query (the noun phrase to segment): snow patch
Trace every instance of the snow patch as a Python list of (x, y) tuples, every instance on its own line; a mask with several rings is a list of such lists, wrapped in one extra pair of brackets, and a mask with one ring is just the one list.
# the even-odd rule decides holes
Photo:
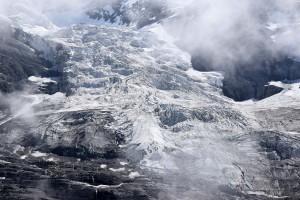
[(129, 0), (125, 1), (124, 5), (129, 8), (133, 6), (133, 3), (134, 5), (137, 1), (138, 3), (138, 0)]
[(36, 151), (31, 154), (31, 155), (35, 157), (46, 157), (48, 154), (37, 151)]
[(125, 168), (120, 168), (116, 169), (114, 168), (110, 168), (108, 169), (114, 172), (120, 172), (125, 171)]
[(58, 160), (53, 157), (49, 157), (51, 158), (45, 159), (50, 162), (54, 162)]
[(40, 77), (31, 76), (27, 79), (30, 81), (40, 84), (52, 82), (57, 82), (53, 80), (55, 79), (48, 78), (44, 78)]
[(0, 160), (0, 163), (5, 164), (10, 164), (12, 162), (3, 161), (5, 160)]
[(102, 164), (101, 163), (100, 168), (104, 169), (108, 167), (106, 166), (108, 165)]
[(144, 27), (142, 30), (148, 30), (156, 34), (159, 40), (165, 41), (166, 42), (170, 44), (173, 44), (177, 39), (170, 35), (169, 35), (165, 29), (161, 24), (157, 23), (155, 24), (153, 24), (149, 26)]
[(246, 194), (254, 195), (263, 196), (268, 198), (277, 199), (285, 199), (290, 197), (288, 196), (279, 196), (268, 194), (262, 191), (249, 191), (245, 193), (248, 193)]
[(130, 163), (124, 162), (120, 162), (120, 165), (124, 166), (129, 164)]
[(131, 172), (128, 176), (130, 179), (134, 179), (141, 176), (138, 172)]
[(73, 184), (79, 185), (83, 185), (87, 187), (90, 187), (98, 189), (103, 189), (114, 188), (118, 188), (122, 186), (124, 184), (122, 183), (118, 185), (102, 185), (94, 186), (96, 185), (91, 185), (87, 183), (75, 181), (72, 181)]

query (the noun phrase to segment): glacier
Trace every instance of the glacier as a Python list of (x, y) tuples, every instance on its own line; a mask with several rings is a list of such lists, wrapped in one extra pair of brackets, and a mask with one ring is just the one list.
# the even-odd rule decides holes
[[(138, 22), (134, 21), (129, 26), (121, 25), (119, 20), (112, 23), (101, 20), (80, 17), (62, 24), (57, 24), (48, 16), (32, 12), (20, 5), (16, 7), (18, 15), (14, 14), (9, 16), (16, 39), (29, 47), (53, 65), (48, 69), (54, 72), (47, 76), (35, 75), (28, 77), (29, 90), (1, 96), (0, 125), (1, 140), (0, 144), (1, 168), (0, 193), (1, 199), (258, 199), (299, 199), (299, 169), (300, 163), (299, 124), (300, 97), (299, 80), (282, 82), (270, 82), (270, 85), (278, 86), (284, 89), (279, 93), (259, 101), (253, 99), (241, 102), (236, 102), (222, 94), (224, 71), (200, 72), (193, 68), (190, 54), (175, 45), (176, 38), (170, 35), (161, 22), (154, 22), (141, 28), (136, 27)], [(136, 1), (119, 1), (124, 6), (132, 7)], [(172, 10), (176, 11), (184, 6), (179, 2), (173, 4)], [(113, 15), (112, 6), (105, 8)]]

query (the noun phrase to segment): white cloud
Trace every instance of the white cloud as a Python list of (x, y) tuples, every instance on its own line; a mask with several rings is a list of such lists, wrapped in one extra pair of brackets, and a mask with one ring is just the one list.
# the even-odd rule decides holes
[(277, 22), (282, 23), (283, 19), (286, 23), (290, 23), (298, 17), (297, 7), (294, 0), (281, 1), (277, 0), (270, 1), (264, 0), (260, 1), (244, 0), (194, 0), (175, 20), (171, 20), (167, 25), (169, 31), (181, 39), (181, 45), (188, 50), (205, 58), (210, 64), (218, 66), (223, 65), (234, 65), (236, 62), (252, 60), (254, 56), (264, 52), (271, 55), (274, 53), (274, 46), (272, 46), (271, 38), (272, 32), (264, 27), (270, 22)]

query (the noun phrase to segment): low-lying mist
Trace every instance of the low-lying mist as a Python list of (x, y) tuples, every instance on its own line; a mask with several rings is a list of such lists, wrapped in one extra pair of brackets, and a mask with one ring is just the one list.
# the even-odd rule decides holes
[(29, 121), (34, 120), (35, 111), (34, 110), (34, 105), (38, 103), (38, 99), (33, 96), (29, 96), (32, 92), (28, 90), (24, 90), (16, 93), (6, 94), (0, 93), (0, 107), (1, 111), (5, 111), (6, 115), (5, 119), (1, 119), (0, 121), (3, 121), (0, 123), (5, 123), (10, 120), (14, 118), (19, 118), (25, 121)]

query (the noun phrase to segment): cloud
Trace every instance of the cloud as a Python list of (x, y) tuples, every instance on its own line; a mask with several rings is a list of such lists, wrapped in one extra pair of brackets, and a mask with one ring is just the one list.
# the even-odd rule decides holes
[(22, 119), (25, 122), (30, 122), (35, 120), (35, 111), (33, 107), (40, 101), (34, 96), (28, 95), (31, 93), (30, 90), (24, 90), (17, 93), (7, 94), (2, 94), (0, 91), (0, 106), (1, 110), (9, 109), (8, 110), (9, 112), (7, 113), (8, 115), (6, 119), (1, 121), (0, 125), (9, 121), (16, 118)]
[[(275, 33), (265, 27), (270, 23), (281, 23), (290, 24), (298, 18), (296, 2), (291, 0), (283, 1), (276, 0), (272, 1), (264, 0), (260, 1), (242, 0), (244, 1), (234, 0), (194, 0), (190, 5), (183, 9), (181, 13), (166, 23), (167, 28), (171, 34), (180, 39), (179, 45), (195, 55), (199, 55), (203, 58), (203, 62), (210, 65), (219, 67), (222, 66), (228, 67), (243, 62), (250, 62), (262, 55), (266, 57), (274, 55), (283, 45), (275, 46), (270, 37)], [(281, 40), (285, 45), (285, 41)]]

